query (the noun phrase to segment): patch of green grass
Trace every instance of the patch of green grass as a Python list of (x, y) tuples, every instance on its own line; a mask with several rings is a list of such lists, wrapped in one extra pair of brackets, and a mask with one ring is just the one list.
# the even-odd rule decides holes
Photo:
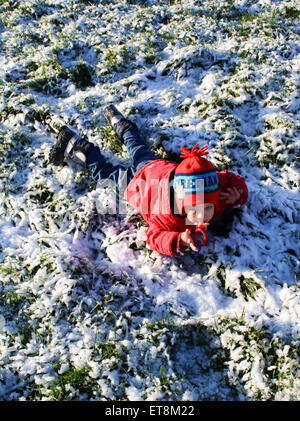
[(10, 115), (15, 116), (19, 113), (19, 110), (14, 107), (15, 106), (6, 105), (1, 111), (0, 118), (0, 122), (4, 122)]
[(47, 124), (46, 123), (49, 119), (51, 115), (51, 112), (49, 107), (45, 104), (44, 104), (41, 106), (34, 104), (26, 116), (29, 120), (30, 119), (34, 121), (37, 121), (43, 124)]
[(104, 57), (104, 61), (106, 65), (107, 69), (115, 69), (118, 63), (118, 55), (115, 50), (110, 49), (109, 48)]
[(216, 165), (218, 168), (226, 169), (228, 170), (234, 168), (234, 161), (232, 157), (227, 154), (224, 147), (220, 147), (219, 151), (218, 149), (218, 154), (215, 158), (219, 161), (218, 162)]
[[(17, 294), (12, 285), (11, 286), (7, 285), (5, 285), (1, 280), (0, 288), (1, 286), (1, 297), (0, 301), (2, 305), (8, 305), (12, 310), (17, 311), (20, 307), (21, 306), (24, 299), (24, 297), (22, 297), (18, 294)], [(7, 276), (6, 268), (2, 266), (0, 268), (0, 272), (6, 276)], [(18, 271), (16, 275), (19, 275)]]
[(266, 130), (272, 130), (284, 128), (292, 128), (293, 126), (292, 122), (288, 120), (279, 117), (275, 117), (271, 119), (270, 119), (265, 122), (265, 126)]
[[(229, 316), (224, 318), (220, 316), (216, 320), (215, 331), (220, 337), (224, 350), (223, 359), (225, 366), (231, 367), (234, 360), (235, 365), (235, 370), (230, 372), (229, 383), (239, 384), (247, 383), (248, 389), (251, 393), (252, 398), (259, 400), (274, 400), (280, 393), (289, 394), (291, 400), (296, 400), (296, 386), (298, 359), (298, 349), (297, 342), (288, 340), (288, 346), (284, 340), (273, 335), (264, 328), (259, 328), (253, 323), (245, 320), (244, 316), (238, 317), (233, 317)], [(263, 383), (260, 388), (255, 387), (256, 379), (252, 377), (253, 366), (259, 360), (262, 368), (261, 377)], [(238, 369), (240, 361), (242, 363)]]
[(240, 278), (240, 290), (247, 301), (249, 298), (254, 299), (258, 290), (262, 288), (262, 285), (254, 279), (252, 278), (246, 278), (242, 275)]
[(104, 141), (108, 144), (110, 150), (115, 153), (118, 154), (122, 154), (123, 150), (123, 145), (121, 141), (118, 138), (115, 132), (112, 127), (107, 125), (103, 127), (103, 137)]
[(130, 63), (132, 63), (135, 58), (136, 53), (134, 47), (128, 46), (125, 44), (120, 47), (114, 48), (111, 47), (106, 50), (103, 57), (103, 61), (107, 72), (112, 71), (120, 71), (123, 69), (127, 68)]
[(257, 15), (249, 13), (250, 12), (246, 11), (240, 15), (239, 16), (237, 21), (239, 22), (237, 23), (243, 23), (248, 22), (252, 23), (257, 17)]
[(177, 5), (178, 5), (182, 6), (182, 2), (183, 4), (182, 0), (169, 0), (169, 2), (170, 6)]
[(168, 160), (179, 163), (181, 160), (181, 159), (178, 154), (175, 153), (166, 149), (165, 149), (163, 145), (159, 144), (152, 147), (152, 149), (156, 156), (160, 157), (159, 158)]
[(24, 322), (21, 322), (17, 323), (16, 328), (17, 326), (17, 341), (25, 348), (26, 346), (30, 341), (32, 337), (33, 331), (32, 327), (27, 323), (23, 321)]
[[(49, 385), (47, 387), (39, 385), (33, 387), (32, 391), (28, 398), (29, 400), (33, 401), (41, 400), (46, 397), (48, 399), (52, 401), (66, 401), (75, 399), (76, 401), (79, 397), (79, 394), (91, 399), (94, 389), (100, 387), (88, 376), (89, 370), (86, 366), (80, 369), (72, 368), (70, 369), (63, 374), (57, 376), (59, 377)], [(74, 391), (77, 392), (74, 397)]]
[(292, 18), (299, 19), (300, 15), (300, 9), (293, 6), (288, 6), (286, 7), (285, 8), (285, 16), (288, 18)]
[(148, 39), (145, 46), (141, 51), (143, 53), (145, 61), (148, 64), (153, 64), (159, 61), (160, 54), (157, 51), (155, 43), (154, 43), (149, 39)]
[(14, 176), (17, 172), (19, 170), (24, 168), (30, 159), (28, 152), (32, 143), (33, 139), (24, 129), (19, 129), (15, 131), (1, 131), (2, 138), (2, 142), (0, 145), (0, 157), (1, 161), (0, 168), (1, 168), (0, 177), (4, 179), (3, 190), (6, 196), (10, 192), (15, 191), (17, 184), (15, 181)]
[(91, 66), (90, 66), (80, 59), (75, 67), (75, 68), (71, 69), (70, 74), (71, 72), (71, 80), (75, 85), (78, 88), (84, 88), (89, 87), (94, 85), (93, 78), (94, 71)]
[(31, 187), (28, 191), (27, 196), (30, 201), (34, 203), (38, 203), (42, 205), (53, 201), (54, 193), (54, 192), (50, 190), (47, 186), (42, 183), (37, 183), (36, 185)]
[(57, 54), (53, 51), (47, 58), (39, 60), (40, 61), (28, 60), (26, 67), (27, 73), (26, 80), (21, 83), (21, 87), (26, 88), (30, 88), (35, 90), (39, 92), (50, 93), (54, 93), (58, 88), (58, 81), (67, 80), (69, 76), (68, 71), (59, 63)]
[(270, 165), (275, 166), (281, 168), (284, 163), (286, 158), (282, 155), (282, 148), (280, 144), (276, 144), (276, 147), (274, 147), (274, 143), (267, 134), (261, 135), (260, 147), (256, 153), (256, 160), (257, 166), (262, 167), (269, 168)]

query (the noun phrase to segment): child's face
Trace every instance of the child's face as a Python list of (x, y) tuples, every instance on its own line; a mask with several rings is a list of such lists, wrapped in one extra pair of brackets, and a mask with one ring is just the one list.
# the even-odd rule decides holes
[(202, 224), (208, 223), (213, 217), (214, 213), (214, 204), (212, 203), (204, 203), (206, 204), (202, 204), (193, 206), (186, 206), (185, 209), (189, 223), (197, 225)]

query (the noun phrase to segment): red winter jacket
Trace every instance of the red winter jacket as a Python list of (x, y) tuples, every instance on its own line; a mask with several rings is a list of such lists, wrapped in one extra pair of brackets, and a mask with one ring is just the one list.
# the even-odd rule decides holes
[[(177, 256), (184, 250), (180, 248), (180, 235), (188, 228), (195, 231), (195, 225), (186, 225), (186, 216), (174, 215), (171, 209), (169, 184), (174, 174), (176, 168), (178, 164), (164, 159), (158, 159), (149, 163), (142, 168), (129, 183), (125, 191), (125, 199), (136, 209), (149, 225), (147, 237), (147, 243), (151, 249), (163, 254), (173, 256)], [(241, 192), (241, 199), (233, 206), (242, 205), (247, 201), (248, 193), (247, 187), (245, 183), (245, 179), (226, 170), (217, 173), (221, 192), (225, 190), (229, 187), (235, 187)], [(219, 209), (210, 222), (214, 222), (224, 211), (228, 206), (223, 201), (219, 201)]]

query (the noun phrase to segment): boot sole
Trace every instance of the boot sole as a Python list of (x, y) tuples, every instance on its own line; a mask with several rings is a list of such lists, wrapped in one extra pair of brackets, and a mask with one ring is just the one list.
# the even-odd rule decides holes
[(63, 126), (60, 130), (58, 134), (56, 143), (53, 146), (50, 151), (49, 158), (49, 163), (53, 165), (58, 166), (62, 164), (64, 160), (64, 154), (69, 141), (72, 137), (73, 133), (67, 126)]
[(125, 117), (123, 115), (120, 111), (119, 113), (118, 109), (112, 104), (103, 108), (103, 114), (106, 119), (109, 123), (111, 126), (111, 121), (113, 117), (119, 116), (123, 118)]

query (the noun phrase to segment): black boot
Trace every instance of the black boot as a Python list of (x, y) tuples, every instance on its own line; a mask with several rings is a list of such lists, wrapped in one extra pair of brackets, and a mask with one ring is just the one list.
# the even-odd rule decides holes
[(125, 119), (125, 118), (112, 103), (109, 105), (104, 107), (103, 109), (103, 113), (107, 121), (108, 121), (112, 128), (114, 128), (114, 125), (121, 119)]
[(82, 138), (72, 130), (66, 126), (63, 126), (60, 130), (58, 134), (56, 142), (52, 148), (49, 155), (49, 163), (57, 166), (62, 165), (65, 158), (68, 158), (76, 162), (85, 165), (85, 157), (89, 151), (94, 145), (86, 140)]
[(116, 134), (118, 139), (123, 142), (123, 133), (129, 128), (137, 125), (124, 117), (113, 104), (111, 104), (103, 108), (103, 113), (106, 119), (110, 125), (114, 130)]

